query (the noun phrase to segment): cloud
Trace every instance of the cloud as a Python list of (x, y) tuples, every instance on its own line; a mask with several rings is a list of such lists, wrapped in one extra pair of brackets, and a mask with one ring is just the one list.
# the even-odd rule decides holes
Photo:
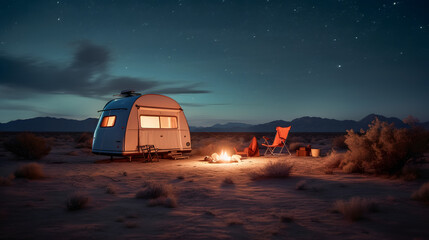
[[(19, 90), (27, 93), (56, 94), (62, 93), (94, 98), (103, 98), (119, 92), (124, 89), (132, 89), (138, 92), (153, 92), (169, 94), (190, 94), (207, 93), (210, 91), (197, 89), (198, 84), (189, 84), (185, 85), (180, 83), (163, 82), (149, 79), (123, 76), (113, 76), (108, 73), (108, 67), (111, 61), (109, 49), (103, 46), (96, 45), (88, 41), (75, 42), (76, 50), (70, 63), (65, 66), (61, 66), (31, 58), (19, 57), (4, 54), (0, 54), (0, 90), (11, 89), (15, 91)], [(14, 98), (19, 98), (19, 95), (15, 95)]]

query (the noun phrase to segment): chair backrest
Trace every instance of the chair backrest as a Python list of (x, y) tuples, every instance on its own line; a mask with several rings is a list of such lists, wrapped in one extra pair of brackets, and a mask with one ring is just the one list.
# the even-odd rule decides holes
[(287, 139), (289, 131), (290, 131), (291, 127), (291, 126), (287, 127), (276, 127), (276, 132), (277, 130), (276, 137), (273, 144), (277, 143), (276, 142), (276, 139), (279, 138), (279, 140), (277, 141), (283, 142)]
[(251, 151), (256, 151), (257, 147), (258, 149), (258, 145), (257, 138), (255, 137), (253, 137), (249, 146), (249, 149), (253, 150)]

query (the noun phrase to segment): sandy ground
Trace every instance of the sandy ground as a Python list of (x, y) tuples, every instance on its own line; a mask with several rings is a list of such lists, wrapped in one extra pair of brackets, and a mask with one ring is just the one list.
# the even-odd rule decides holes
[[(67, 138), (56, 143), (51, 153), (40, 162), (48, 178), (41, 180), (14, 179), (11, 186), (0, 186), (0, 239), (279, 239), (429, 239), (429, 206), (410, 199), (411, 194), (428, 179), (406, 182), (402, 180), (342, 173), (324, 174), (324, 158), (285, 156), (248, 158), (239, 163), (223, 164), (213, 164), (203, 161), (204, 156), (196, 154), (185, 160), (163, 160), (155, 163), (130, 162), (94, 163), (107, 157), (91, 155), (87, 149), (77, 149), (67, 144)], [(341, 214), (332, 212), (333, 204), (337, 199), (348, 199), (355, 196), (369, 198), (377, 203), (380, 211), (366, 214), (363, 220), (355, 222), (348, 221)], [(147, 200), (134, 198), (147, 180), (171, 185), (178, 202), (177, 208), (167, 208), (162, 206), (150, 207)], [(267, 161), (285, 161), (294, 165), (291, 177), (287, 179), (271, 179), (252, 181), (247, 174), (263, 166)], [(10, 153), (0, 152), (0, 176), (7, 177), (20, 165), (27, 162), (14, 160)], [(67, 211), (66, 204), (67, 197), (75, 191), (90, 197), (88, 207), (75, 211)], [(296, 183), (306, 180), (306, 189), (296, 191)], [(106, 185), (116, 189), (116, 194), (106, 194)], [(235, 184), (222, 184), (226, 177), (231, 178)], [(280, 221), (286, 217), (293, 221)]]

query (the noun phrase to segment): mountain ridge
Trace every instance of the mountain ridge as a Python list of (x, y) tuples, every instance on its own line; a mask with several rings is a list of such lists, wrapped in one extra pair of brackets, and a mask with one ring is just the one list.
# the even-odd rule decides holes
[[(387, 117), (375, 114), (370, 114), (359, 120), (339, 120), (326, 118), (305, 116), (300, 118), (293, 119), (292, 121), (276, 120), (270, 122), (258, 124), (251, 124), (236, 122), (231, 122), (223, 124), (218, 124), (208, 127), (198, 127), (190, 126), (191, 132), (273, 132), (277, 126), (292, 126), (292, 131), (297, 132), (344, 132), (349, 129), (357, 131), (361, 129), (367, 129), (369, 124), (376, 118), (389, 123), (394, 123), (396, 127), (401, 128), (409, 126), (398, 118), (392, 117)], [(24, 131), (37, 132), (93, 132), (97, 125), (99, 119), (93, 118), (88, 118), (84, 120), (77, 120), (61, 118), (47, 117), (37, 117), (35, 118), (14, 120), (7, 123), (0, 123), (0, 132), (20, 132)], [(429, 129), (429, 121), (418, 124), (426, 129)]]

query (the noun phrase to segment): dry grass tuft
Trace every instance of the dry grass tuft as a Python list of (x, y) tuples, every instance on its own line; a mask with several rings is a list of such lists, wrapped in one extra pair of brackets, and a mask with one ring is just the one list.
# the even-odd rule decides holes
[(341, 162), (344, 157), (344, 153), (337, 153), (336, 151), (332, 151), (326, 158), (325, 163), (325, 168), (328, 169), (333, 169), (338, 168)]
[(140, 191), (136, 193), (136, 198), (141, 199), (150, 199), (148, 206), (163, 206), (171, 208), (173, 208), (177, 207), (177, 201), (172, 189), (171, 185), (164, 184), (151, 182), (147, 182), (145, 185), (145, 189)]
[(76, 140), (76, 148), (84, 148), (91, 149), (92, 147), (93, 138), (92, 134), (88, 133), (82, 133)]
[(307, 187), (307, 182), (306, 180), (302, 180), (298, 182), (295, 187), (297, 191), (298, 190), (305, 190)]
[(66, 206), (69, 211), (73, 211), (82, 209), (86, 207), (90, 199), (89, 197), (81, 193), (72, 193), (74, 194), (70, 195), (66, 202)]
[(111, 195), (116, 194), (116, 188), (112, 185), (107, 185), (106, 187), (106, 191), (104, 191), (108, 194), (113, 194)]
[(347, 201), (341, 200), (337, 200), (334, 204), (334, 212), (338, 212), (343, 214), (345, 218), (351, 221), (356, 221), (361, 220), (364, 216), (365, 213), (370, 212), (376, 212), (378, 211), (378, 207), (376, 203), (370, 200), (364, 198), (356, 197), (352, 197)]
[(16, 178), (36, 179), (42, 179), (46, 177), (44, 173), (41, 165), (37, 163), (29, 163), (21, 166), (16, 170), (14, 174)]
[(225, 177), (225, 178), (222, 182), (223, 185), (233, 185), (234, 183), (234, 182), (231, 177)]
[(250, 178), (253, 180), (265, 179), (276, 178), (288, 178), (290, 175), (293, 166), (288, 163), (284, 161), (278, 161), (274, 162), (270, 161), (270, 162), (266, 163), (262, 168), (256, 171), (252, 172), (249, 173)]
[(429, 203), (429, 182), (423, 184), (419, 189), (412, 194), (411, 198), (414, 200), (423, 201), (421, 202)]
[(177, 201), (175, 197), (176, 196), (171, 196), (167, 197), (161, 197), (149, 200), (148, 206), (152, 207), (155, 206), (163, 206), (169, 208), (176, 208), (177, 206)]
[(20, 158), (27, 159), (40, 159), (45, 156), (51, 151), (51, 147), (43, 137), (38, 137), (31, 133), (22, 133), (13, 138), (8, 141), (4, 142), (5, 149), (11, 152), (16, 156)]

